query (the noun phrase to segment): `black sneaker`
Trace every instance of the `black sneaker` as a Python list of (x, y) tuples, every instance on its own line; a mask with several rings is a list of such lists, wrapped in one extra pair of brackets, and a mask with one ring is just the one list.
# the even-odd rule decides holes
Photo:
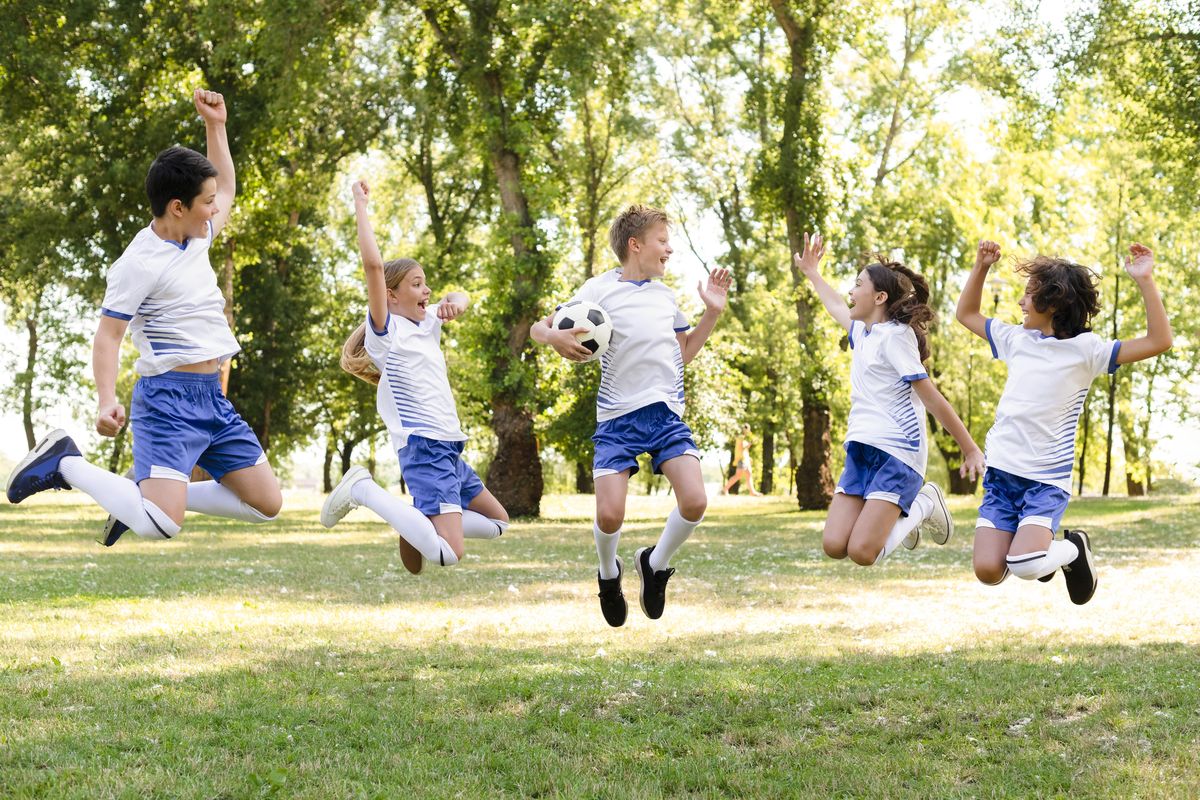
[(81, 456), (80, 451), (64, 430), (57, 429), (44, 436), (14, 469), (9, 477), (6, 488), (6, 493), (9, 501), (14, 504), (19, 503), (27, 497), (40, 491), (67, 489), (71, 488), (58, 470), (61, 459), (66, 456)]
[(1064, 530), (1064, 539), (1075, 544), (1080, 551), (1076, 559), (1062, 569), (1071, 601), (1077, 605), (1086, 604), (1093, 596), (1097, 586), (1098, 580), (1095, 572), (1090, 540), (1086, 532), (1075, 530)]
[(1057, 571), (1051, 572), (1036, 579), (1040, 582), (1050, 582), (1053, 578)]
[(641, 579), (640, 604), (643, 611), (649, 619), (657, 619), (661, 617), (665, 604), (665, 593), (668, 580), (675, 572), (674, 568), (669, 568), (665, 570), (655, 571), (650, 567), (649, 558), (654, 546), (646, 548), (640, 548), (635, 553), (635, 567)]
[(109, 515), (102, 533), (102, 539), (98, 541), (105, 547), (111, 547), (130, 529), (116, 517)]
[(626, 622), (628, 607), (621, 586), (621, 581), (623, 573), (623, 561), (617, 556), (616, 561), (618, 572), (617, 577), (612, 579), (604, 579), (598, 576), (600, 606), (604, 617), (611, 627), (620, 627)]

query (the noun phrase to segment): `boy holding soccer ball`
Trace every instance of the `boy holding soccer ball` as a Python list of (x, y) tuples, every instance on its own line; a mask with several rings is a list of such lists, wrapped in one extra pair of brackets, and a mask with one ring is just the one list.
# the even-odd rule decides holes
[[(613, 330), (608, 348), (601, 357), (601, 381), (598, 393), (594, 467), (596, 510), (593, 532), (599, 559), (599, 599), (604, 618), (614, 628), (624, 624), (628, 610), (621, 586), (624, 565), (617, 553), (630, 477), (638, 471), (637, 457), (649, 452), (655, 472), (667, 475), (679, 504), (670, 514), (657, 544), (635, 551), (635, 567), (641, 580), (640, 605), (648, 617), (658, 620), (664, 609), (666, 584), (674, 571), (668, 561), (702, 520), (707, 504), (698, 450), (682, 418), (684, 395), (683, 366), (695, 357), (711, 333), (726, 304), (731, 274), (719, 268), (697, 287), (706, 312), (692, 329), (676, 305), (674, 292), (660, 281), (672, 251), (667, 213), (644, 205), (633, 205), (620, 214), (610, 228), (608, 240), (621, 266), (587, 281), (572, 299), (598, 304), (611, 318)], [(580, 363), (592, 355), (575, 337), (582, 329), (556, 329), (551, 315), (531, 326), (531, 338), (539, 344), (549, 344), (563, 357)]]

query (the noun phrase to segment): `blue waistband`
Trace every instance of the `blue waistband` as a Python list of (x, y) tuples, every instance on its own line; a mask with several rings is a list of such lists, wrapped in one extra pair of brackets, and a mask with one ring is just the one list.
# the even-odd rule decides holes
[(140, 376), (138, 381), (163, 381), (183, 383), (206, 384), (220, 384), (220, 370), (210, 373), (197, 373), (177, 371), (169, 371), (153, 376)]

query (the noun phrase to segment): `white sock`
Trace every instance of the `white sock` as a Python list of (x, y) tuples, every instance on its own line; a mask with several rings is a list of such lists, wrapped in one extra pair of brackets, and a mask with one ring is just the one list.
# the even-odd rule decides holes
[(620, 576), (616, 561), (619, 540), (621, 533), (620, 529), (613, 533), (607, 533), (601, 530), (598, 523), (594, 522), (593, 531), (599, 562), (599, 574), (602, 579), (609, 580)]
[(1075, 544), (1063, 539), (1056, 539), (1051, 542), (1048, 550), (1007, 557), (1007, 567), (1017, 577), (1027, 580), (1033, 580), (1051, 573), (1070, 563), (1078, 556), (1079, 552)]
[(411, 545), (432, 563), (448, 566), (457, 565), (458, 559), (447, 541), (439, 537), (429, 518), (408, 503), (392, 495), (371, 479), (364, 478), (353, 485), (351, 493), (355, 502), (372, 510), (387, 522)]
[(190, 482), (187, 488), (187, 510), (208, 515), (229, 518), (252, 523), (264, 523), (274, 519), (263, 514), (243, 501), (231, 490), (216, 481)]
[(877, 557), (875, 564), (879, 563), (898, 548), (911, 531), (920, 525), (932, 515), (935, 507), (932, 499), (922, 494), (918, 494), (911, 505), (909, 515), (899, 517), (890, 532), (883, 548)]
[(489, 518), (472, 510), (464, 508), (462, 512), (462, 525), (464, 538), (471, 539), (493, 539), (502, 535), (507, 529), (509, 523)]
[(178, 534), (181, 528), (165, 512), (152, 502), (143, 498), (137, 485), (131, 480), (95, 466), (78, 456), (67, 456), (60, 460), (59, 471), (70, 486), (88, 494), (102, 507), (141, 537), (153, 539), (169, 539)]
[(669, 514), (662, 534), (649, 556), (649, 562), (651, 569), (657, 572), (668, 568), (670, 558), (689, 537), (702, 520), (690, 521), (683, 518), (676, 506)]

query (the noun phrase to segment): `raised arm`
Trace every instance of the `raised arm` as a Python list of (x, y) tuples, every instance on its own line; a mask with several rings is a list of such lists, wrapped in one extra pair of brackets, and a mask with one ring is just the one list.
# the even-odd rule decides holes
[(360, 180), (353, 183), (352, 190), (354, 199), (357, 228), (357, 238), (368, 294), (368, 305), (372, 326), (377, 331), (384, 330), (388, 319), (387, 290), (382, 258), (375, 239), (368, 212), (369, 200), (369, 188), (365, 181)]
[(964, 458), (959, 470), (961, 476), (974, 479), (984, 473), (984, 456), (957, 414), (930, 379), (926, 378), (912, 382), (913, 388), (925, 407), (951, 435), (959, 446)]
[(986, 324), (988, 320), (980, 311), (983, 290), (989, 269), (1000, 257), (1000, 249), (998, 244), (984, 239), (978, 246), (975, 262), (961, 293), (956, 310), (956, 318), (966, 328), (981, 338), (987, 338)]
[(1173, 334), (1162, 299), (1153, 278), (1153, 253), (1142, 244), (1133, 244), (1130, 249), (1130, 257), (1126, 257), (1125, 268), (1138, 286), (1143, 298), (1147, 321), (1147, 332), (1144, 336), (1122, 341), (1117, 357), (1117, 364), (1126, 364), (1154, 357), (1169, 349), (1173, 342)]
[(236, 192), (236, 180), (235, 171), (226, 133), (227, 109), (222, 95), (217, 92), (197, 88), (192, 96), (198, 113), (205, 122), (207, 143), (207, 158), (217, 170), (217, 184), (216, 201), (218, 210), (212, 221), (214, 237), (224, 226), (230, 215)]
[(710, 273), (707, 283), (702, 282), (698, 284), (698, 293), (705, 306), (705, 312), (695, 326), (690, 331), (677, 333), (677, 338), (679, 342), (684, 363), (689, 363), (699, 352), (715, 327), (717, 321), (726, 306), (728, 293), (732, 280), (732, 276), (728, 269), (718, 268)]
[(826, 250), (822, 237), (818, 234), (809, 235), (804, 233), (802, 253), (793, 253), (793, 264), (810, 282), (826, 310), (841, 327), (849, 331), (851, 324), (850, 310), (843, 296), (823, 279), (819, 270), (819, 264)]

